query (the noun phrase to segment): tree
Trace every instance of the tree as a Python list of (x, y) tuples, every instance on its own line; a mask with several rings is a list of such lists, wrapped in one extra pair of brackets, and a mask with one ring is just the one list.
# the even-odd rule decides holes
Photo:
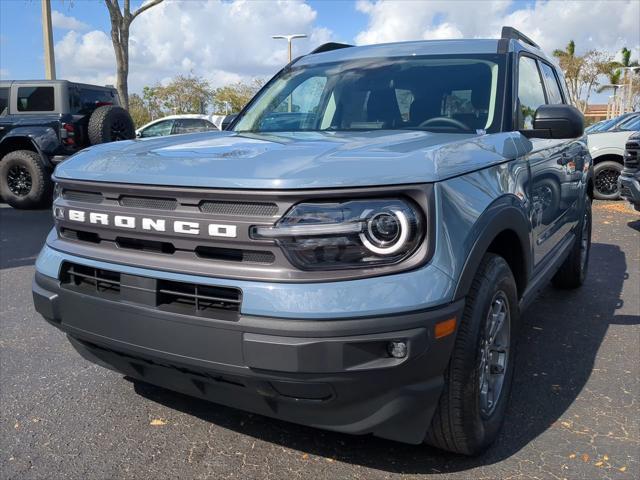
[(131, 23), (141, 14), (147, 10), (161, 3), (164, 0), (149, 0), (132, 13), (130, 7), (130, 0), (124, 0), (124, 6), (122, 10), (119, 4), (118, 0), (104, 0), (109, 12), (111, 24), (111, 36), (116, 58), (116, 85), (121, 103), (127, 110), (129, 106), (128, 85), (129, 59), (129, 36)]
[(556, 50), (552, 53), (558, 58), (560, 66), (564, 73), (567, 84), (571, 103), (584, 113), (587, 108), (590, 97), (593, 91), (600, 83), (600, 79), (602, 75), (611, 73), (613, 64), (612, 57), (608, 53), (591, 50), (580, 56), (576, 54), (576, 47), (575, 43), (572, 39), (564, 50)]
[(152, 117), (150, 112), (145, 103), (144, 99), (135, 93), (130, 96), (129, 101), (129, 112), (133, 120), (136, 127), (137, 128), (151, 121)]
[(205, 113), (213, 98), (214, 92), (208, 81), (201, 77), (196, 76), (192, 74), (188, 75), (183, 75), (179, 74), (170, 83), (165, 86), (159, 86), (153, 87), (153, 95), (158, 102), (162, 111), (171, 114), (200, 113)]
[(214, 112), (222, 114), (237, 113), (244, 107), (265, 83), (263, 79), (253, 79), (250, 83), (238, 82), (234, 84), (217, 88), (213, 94), (213, 106)]

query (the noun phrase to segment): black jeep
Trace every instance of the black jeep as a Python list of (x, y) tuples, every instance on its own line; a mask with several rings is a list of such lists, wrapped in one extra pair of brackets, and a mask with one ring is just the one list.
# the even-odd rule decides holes
[(117, 92), (114, 88), (69, 82), (64, 80), (40, 80), (36, 81), (0, 81), (0, 196), (11, 206), (24, 209), (41, 207), (50, 202), (52, 195), (52, 183), (49, 177), (56, 163), (90, 145), (136, 137), (133, 121), (127, 111), (121, 108)]

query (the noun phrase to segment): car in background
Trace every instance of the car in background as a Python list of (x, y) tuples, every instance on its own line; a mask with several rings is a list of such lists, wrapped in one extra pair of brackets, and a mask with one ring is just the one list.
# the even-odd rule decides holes
[(640, 211), (640, 132), (637, 132), (630, 136), (625, 146), (624, 163), (624, 167), (622, 172), (619, 177), (618, 182), (621, 196), (632, 204), (636, 210)]
[(630, 112), (618, 116), (611, 119), (603, 120), (594, 124), (584, 130), (588, 134), (593, 133), (604, 132), (613, 130), (617, 128), (623, 124), (633, 119), (640, 117), (640, 112)]
[(86, 84), (61, 80), (9, 80), (0, 82), (0, 197), (14, 208), (27, 209), (43, 207), (52, 201), (53, 185), (50, 177), (56, 165), (70, 156), (89, 146), (116, 141), (135, 138), (134, 123), (127, 111), (122, 107), (115, 87)]
[(143, 138), (180, 134), (193, 133), (214, 130), (221, 130), (213, 121), (210, 115), (198, 114), (182, 114), (167, 116), (150, 122), (136, 130), (136, 137)]
[(588, 134), (588, 147), (594, 163), (594, 198), (602, 200), (620, 200), (620, 192), (618, 179), (623, 169), (625, 145), (631, 135), (640, 130), (640, 114), (636, 113), (635, 116), (627, 116), (622, 122), (618, 122), (611, 130), (600, 132), (592, 132)]

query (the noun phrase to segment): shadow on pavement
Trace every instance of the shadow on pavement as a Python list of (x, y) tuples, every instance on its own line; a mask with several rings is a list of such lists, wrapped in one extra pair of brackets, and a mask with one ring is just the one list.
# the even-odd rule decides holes
[(0, 269), (11, 268), (34, 264), (37, 257), (53, 224), (51, 209), (33, 211), (17, 210), (0, 204)]
[(426, 447), (406, 445), (367, 436), (358, 437), (317, 430), (255, 415), (188, 397), (146, 384), (135, 383), (135, 391), (147, 398), (226, 428), (270, 442), (307, 453), (390, 472), (405, 473), (441, 473), (461, 471), (498, 462), (516, 453), (553, 425), (573, 403), (591, 375), (596, 355), (610, 325), (615, 324), (627, 325), (640, 323), (640, 317), (615, 314), (622, 305), (621, 294), (624, 281), (628, 278), (625, 254), (616, 245), (593, 243), (590, 264), (593, 273), (581, 289), (570, 291), (547, 288), (523, 317), (514, 385), (510, 406), (502, 433), (496, 444), (481, 456), (474, 458), (461, 457)]

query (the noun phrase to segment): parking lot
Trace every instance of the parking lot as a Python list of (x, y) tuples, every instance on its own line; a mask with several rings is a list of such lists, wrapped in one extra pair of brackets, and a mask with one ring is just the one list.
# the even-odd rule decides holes
[(520, 339), (514, 391), (503, 432), (495, 446), (478, 458), (459, 457), (424, 447), (405, 445), (368, 437), (353, 437), (285, 423), (190, 398), (147, 385), (136, 385), (115, 373), (90, 364), (77, 355), (60, 332), (43, 321), (33, 310), (30, 288), (35, 258), (51, 225), (50, 211), (17, 211), (0, 204), (0, 329), (1, 479), (220, 478), (358, 478), (367, 479), (428, 477), (447, 479), (542, 478), (638, 478), (640, 474), (640, 419), (638, 403), (640, 388), (640, 216), (623, 202), (596, 202), (594, 212), (593, 247), (588, 281), (581, 290), (565, 292), (547, 288), (525, 316)]

